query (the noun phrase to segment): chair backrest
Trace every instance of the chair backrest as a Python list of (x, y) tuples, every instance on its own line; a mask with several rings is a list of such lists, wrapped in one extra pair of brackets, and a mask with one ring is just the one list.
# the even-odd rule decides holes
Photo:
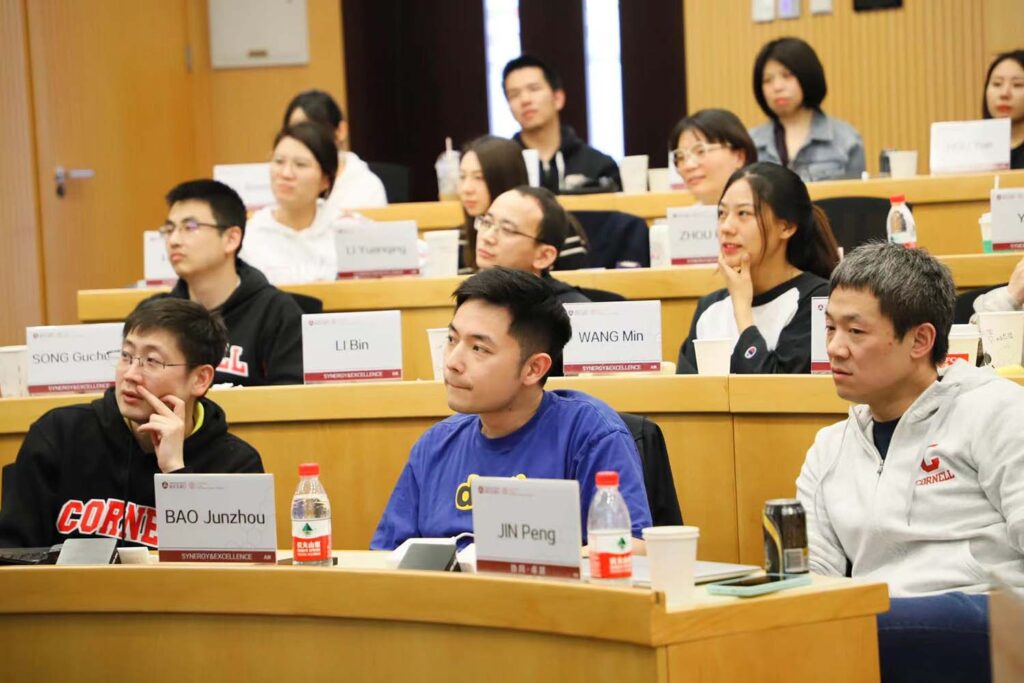
[(641, 459), (647, 496), (654, 526), (682, 525), (683, 520), (676, 492), (666, 445), (662, 432), (656, 423), (643, 416), (627, 413), (619, 413), (634, 439)]
[(620, 294), (611, 291), (591, 288), (577, 287), (578, 290), (592, 302), (614, 302), (625, 301), (626, 297)]
[(874, 197), (840, 197), (819, 200), (815, 203), (827, 214), (834, 236), (846, 255), (858, 246), (872, 240), (883, 240), (887, 239), (886, 228), (886, 218), (891, 205), (888, 199)]
[(383, 162), (367, 162), (369, 169), (380, 178), (384, 186), (388, 203), (395, 203), (408, 202), (410, 194), (411, 172), (410, 167), (398, 164)]
[(318, 314), (323, 313), (324, 308), (323, 303), (320, 299), (312, 296), (297, 293), (289, 292), (289, 294), (297, 304), (304, 314)]
[(650, 250), (649, 229), (646, 223), (641, 217), (617, 211), (573, 211), (573, 215), (578, 219), (586, 234), (589, 242), (589, 267), (616, 268), (621, 262), (633, 262), (642, 267), (650, 267)]

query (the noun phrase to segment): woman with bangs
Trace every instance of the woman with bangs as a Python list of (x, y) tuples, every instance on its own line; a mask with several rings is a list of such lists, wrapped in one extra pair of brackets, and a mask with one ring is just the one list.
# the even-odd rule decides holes
[(837, 245), (825, 214), (811, 202), (806, 186), (795, 173), (777, 164), (757, 162), (731, 174), (719, 203), (719, 269), (727, 286), (702, 298), (698, 303), (688, 336), (680, 350), (677, 368), (679, 374), (697, 373), (694, 339), (729, 339), (734, 342), (729, 367), (732, 374), (794, 374), (810, 372), (811, 298), (828, 295), (828, 279), (839, 260)]
[(670, 136), (669, 143), (674, 163), (688, 190), (693, 194), (699, 204), (714, 206), (718, 203), (727, 180), (735, 171), (758, 160), (757, 151), (750, 136), (738, 117), (730, 111), (722, 109), (704, 109), (684, 118), (677, 123)]

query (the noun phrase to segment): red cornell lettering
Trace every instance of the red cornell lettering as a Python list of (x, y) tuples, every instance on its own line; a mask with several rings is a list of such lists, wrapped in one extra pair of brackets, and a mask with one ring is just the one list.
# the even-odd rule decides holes
[(69, 534), (76, 530), (79, 523), (83, 508), (83, 502), (76, 500), (68, 500), (62, 507), (57, 520), (57, 530), (62, 534)]
[(218, 366), (216, 370), (226, 373), (244, 377), (249, 377), (248, 367), (248, 363), (241, 361), (241, 356), (244, 350), (241, 346), (230, 345), (228, 355), (224, 357)]
[(85, 506), (79, 525), (79, 531), (83, 534), (94, 534), (98, 528), (103, 516), (106, 506), (106, 501), (98, 499), (91, 499)]
[(141, 538), (138, 541), (150, 547), (157, 547), (158, 545), (155, 508), (144, 507), (145, 519), (145, 524)]
[(107, 499), (106, 515), (102, 522), (98, 532), (100, 535), (117, 538), (119, 535), (119, 531), (124, 514), (124, 502), (116, 499)]
[(138, 543), (141, 532), (144, 516), (145, 518), (145, 509), (131, 502), (128, 501), (124, 520), (125, 534), (126, 539)]

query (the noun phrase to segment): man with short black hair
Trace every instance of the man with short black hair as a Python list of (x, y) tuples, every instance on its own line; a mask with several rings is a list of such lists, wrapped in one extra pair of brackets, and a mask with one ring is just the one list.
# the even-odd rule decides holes
[(501, 194), (493, 201), (485, 214), (476, 218), (473, 226), (477, 232), (476, 249), (476, 262), (480, 271), (496, 266), (520, 270), (542, 278), (554, 293), (559, 303), (588, 302), (588, 298), (576, 288), (550, 277), (549, 271), (571, 237), (577, 237), (577, 244), (581, 244), (571, 222), (571, 218), (552, 193), (546, 189), (521, 186)]
[(94, 402), (49, 410), (31, 426), (21, 446), (13, 469), (6, 473), (14, 482), (5, 482), (0, 519), (0, 547), (39, 547), (57, 544), (70, 537), (105, 536), (152, 547), (158, 546), (153, 476), (158, 473), (194, 473), (263, 472), (263, 465), (256, 450), (230, 433), (223, 409), (204, 396), (213, 381), (215, 365), (222, 359), (227, 335), (220, 317), (195, 303), (166, 297), (145, 300), (125, 320), (121, 351), (111, 353), (116, 365), (114, 386)]
[(987, 596), (992, 571), (1011, 584), (1024, 584), (1024, 387), (958, 360), (940, 374), (936, 367), (946, 358), (956, 291), (948, 269), (927, 253), (893, 244), (869, 244), (855, 249), (832, 273), (827, 311), (827, 347), (838, 396), (855, 403), (845, 421), (820, 430), (807, 456), (796, 485), (807, 515), (811, 570), (817, 573), (886, 581), (893, 597), (890, 612), (879, 617), (879, 641), (883, 680), (986, 680), (988, 671)]
[(567, 312), (537, 277), (497, 266), (466, 279), (455, 292), (456, 306), (444, 352), (444, 379), (449, 407), (460, 413), (431, 427), (414, 445), (370, 544), (373, 549), (393, 549), (410, 537), (449, 537), (472, 529), (471, 479), (477, 475), (578, 480), (580, 487), (581, 520), (585, 534), (586, 518), (598, 470), (619, 471), (620, 488), (629, 508), (634, 539), (651, 523), (639, 457), (634, 441), (616, 412), (604, 403), (580, 392), (567, 390), (544, 391), (544, 384), (553, 363), (560, 363), (562, 350), (572, 334)]
[(615, 192), (621, 190), (621, 182), (617, 165), (612, 158), (591, 147), (579, 138), (571, 126), (561, 124), (559, 113), (565, 105), (566, 96), (560, 77), (549, 65), (530, 55), (522, 55), (507, 63), (503, 70), (503, 88), (513, 116), (523, 129), (513, 137), (523, 148), (537, 149), (541, 167), (541, 185), (555, 193), (592, 192)]
[(215, 382), (242, 386), (303, 383), (301, 328), (301, 309), (292, 297), (271, 285), (263, 274), (237, 257), (245, 235), (246, 211), (243, 202), (233, 189), (218, 181), (202, 179), (181, 183), (169, 192), (166, 198), (169, 209), (167, 219), (160, 229), (166, 241), (169, 259), (180, 279), (169, 296), (195, 301), (221, 314), (228, 329), (229, 346), (226, 354), (217, 367)]

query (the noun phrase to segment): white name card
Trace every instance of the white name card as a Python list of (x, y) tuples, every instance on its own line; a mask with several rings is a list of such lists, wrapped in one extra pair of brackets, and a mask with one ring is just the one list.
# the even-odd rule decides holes
[(243, 562), (276, 563), (276, 524), (273, 474), (154, 474), (159, 558), (161, 562)]
[(811, 374), (827, 374), (831, 372), (831, 365), (827, 354), (826, 323), (826, 312), (828, 297), (811, 297)]
[(383, 311), (316, 314), (302, 315), (302, 324), (304, 379), (306, 384), (352, 381), (402, 380), (402, 339), (400, 310)]
[(417, 240), (417, 225), (414, 220), (403, 221), (381, 222), (342, 227), (337, 231), (335, 239), (337, 259), (338, 279), (369, 278), (403, 275), (419, 275), (420, 271)]
[(433, 375), (433, 380), (443, 380), (444, 364), (444, 351), (449, 332), (449, 328), (430, 328), (426, 330), (431, 355)]
[(930, 169), (932, 174), (965, 173), (1008, 169), (1010, 160), (1010, 120), (1006, 118), (971, 121), (949, 122), (934, 122), (931, 127), (930, 156)]
[(80, 393), (104, 390), (114, 384), (117, 359), (121, 349), (123, 323), (103, 323), (99, 324), (26, 327), (26, 343), (28, 350), (28, 391), (30, 395), (65, 393)]
[(1024, 250), (1024, 189), (995, 189), (991, 191), (991, 235), (993, 251)]
[(717, 263), (719, 252), (717, 206), (692, 206), (668, 208), (667, 217), (669, 229), (669, 251), (672, 265), (683, 265)]
[(477, 571), (564, 578), (580, 578), (581, 524), (578, 481), (572, 480), (524, 479), (493, 477), (473, 477), (472, 482), (472, 512)]
[(168, 258), (166, 240), (158, 231), (145, 231), (143, 235), (144, 247), (144, 276), (145, 284), (149, 286), (170, 285), (175, 284), (178, 278)]
[(585, 373), (658, 372), (661, 366), (662, 345), (661, 340), (661, 301), (625, 301), (624, 302), (570, 303), (564, 305), (571, 321), (572, 337), (564, 349), (563, 368), (566, 375)]
[(213, 171), (214, 179), (226, 184), (237, 192), (248, 210), (253, 211), (276, 203), (271, 186), (269, 163), (249, 163), (245, 164), (235, 164), (215, 165)]

